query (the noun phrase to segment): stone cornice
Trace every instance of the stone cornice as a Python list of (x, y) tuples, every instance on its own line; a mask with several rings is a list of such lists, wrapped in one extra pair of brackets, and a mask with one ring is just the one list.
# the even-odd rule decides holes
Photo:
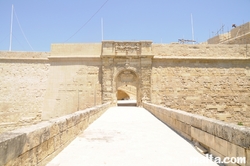
[(154, 56), (154, 60), (223, 60), (227, 61), (242, 60), (250, 60), (250, 57), (191, 57), (175, 56)]
[(80, 57), (78, 56), (51, 56), (47, 58), (50, 60), (96, 60), (100, 59), (100, 57), (92, 56), (87, 57), (85, 56)]
[(47, 61), (50, 59), (46, 58), (17, 58), (19, 57), (15, 58), (11, 58), (3, 57), (5, 58), (1, 57), (0, 56), (0, 61), (3, 60), (11, 60), (26, 61)]

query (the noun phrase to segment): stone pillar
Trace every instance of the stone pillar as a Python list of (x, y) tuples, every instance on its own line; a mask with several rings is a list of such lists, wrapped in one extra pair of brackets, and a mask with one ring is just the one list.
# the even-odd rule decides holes
[(141, 101), (144, 102), (151, 102), (151, 75), (152, 61), (152, 57), (145, 57), (140, 59), (141, 64), (140, 73), (141, 78), (140, 79), (140, 93)]
[(103, 58), (102, 61), (102, 97), (103, 103), (110, 102), (114, 101), (113, 100), (113, 96), (112, 98), (113, 92), (113, 58)]

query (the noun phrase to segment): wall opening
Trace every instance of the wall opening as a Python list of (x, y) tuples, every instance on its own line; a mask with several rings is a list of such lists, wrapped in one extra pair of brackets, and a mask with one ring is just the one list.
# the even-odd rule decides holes
[(120, 71), (115, 78), (116, 84), (116, 96), (117, 106), (137, 106), (138, 92), (138, 78), (137, 74), (134, 71), (126, 69), (121, 71)]
[(124, 85), (120, 87), (117, 90), (116, 96), (117, 98), (117, 105), (120, 106), (137, 106), (137, 88), (135, 86), (129, 85)]

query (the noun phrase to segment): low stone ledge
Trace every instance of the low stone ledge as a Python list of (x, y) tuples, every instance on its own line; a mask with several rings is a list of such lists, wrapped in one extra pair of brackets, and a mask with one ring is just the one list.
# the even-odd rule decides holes
[(184, 111), (176, 110), (164, 107), (149, 103), (143, 103), (143, 107), (146, 109), (159, 119), (176, 131), (181, 135), (186, 138), (192, 141), (198, 142), (202, 145), (209, 150), (209, 152), (219, 156), (220, 157), (246, 157), (247, 163), (246, 165), (250, 164), (249, 156), (250, 146), (250, 127), (239, 126), (232, 124), (209, 118), (198, 115), (192, 114)]
[(18, 163), (18, 165), (25, 165), (28, 163), (34, 165), (38, 165), (42, 163), (46, 158), (54, 153), (59, 149), (64, 147), (67, 143), (72, 140), (90, 124), (95, 120), (106, 110), (110, 107), (110, 103), (105, 104), (77, 112), (61, 117), (42, 122), (35, 125), (30, 126), (18, 129), (13, 131), (2, 133), (0, 136), (0, 166), (9, 165), (14, 165)]
[(6, 132), (7, 133), (3, 133), (0, 137), (0, 165), (3, 165), (14, 158), (17, 158), (23, 151), (24, 145), (26, 141), (26, 136), (24, 133), (20, 133)]

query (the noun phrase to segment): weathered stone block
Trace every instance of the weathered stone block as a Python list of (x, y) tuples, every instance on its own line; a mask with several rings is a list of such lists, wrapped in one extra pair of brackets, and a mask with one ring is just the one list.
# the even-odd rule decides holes
[(59, 131), (62, 132), (66, 130), (67, 128), (67, 122), (65, 117), (61, 117), (59, 118), (53, 119), (49, 122), (54, 123), (56, 124), (54, 125), (58, 125)]
[(47, 151), (48, 155), (52, 154), (55, 150), (55, 145), (54, 138), (50, 138), (47, 142), (48, 146), (48, 153)]
[(73, 117), (71, 113), (70, 115), (68, 115), (64, 118), (66, 118), (67, 125), (67, 129), (72, 127), (73, 125), (74, 127), (74, 122), (75, 124), (74, 119), (74, 115)]
[(38, 147), (34, 148), (29, 151), (28, 151), (21, 155), (21, 157), (19, 157), (21, 160), (21, 162), (20, 162), (22, 166), (27, 166), (25, 165), (29, 166), (28, 165), (34, 166), (32, 165), (37, 165), (38, 162), (37, 157), (37, 148)]
[(37, 159), (38, 163), (40, 162), (48, 156), (48, 141), (47, 141), (45, 142), (44, 142), (39, 145), (38, 144), (36, 155), (37, 155)]
[(191, 126), (190, 125), (183, 122), (181, 122), (181, 131), (188, 135), (189, 136), (191, 136)]
[(229, 130), (226, 130), (227, 125), (221, 121), (216, 121), (214, 124), (214, 130), (213, 134), (218, 137), (222, 138), (226, 140), (229, 140), (230, 136), (230, 132), (227, 131)]
[(214, 135), (208, 134), (210, 133), (205, 132), (204, 136), (204, 140), (203, 144), (210, 148), (214, 148), (212, 147), (217, 145), (214, 143)]
[(216, 137), (214, 137), (214, 144), (215, 142), (214, 146), (210, 147), (216, 150), (218, 152), (224, 156), (227, 156), (228, 142), (220, 138)]
[(246, 166), (250, 165), (250, 148), (249, 148), (247, 149), (246, 150)]
[(60, 144), (63, 145), (69, 140), (68, 135), (68, 130), (63, 131), (60, 135)]
[(194, 115), (190, 117), (190, 122), (191, 126), (193, 126), (197, 128), (202, 129), (202, 121), (201, 116), (195, 115)]
[(23, 128), (13, 131), (14, 132), (19, 133), (17, 132), (22, 132), (27, 135), (26, 136), (27, 139), (26, 140), (25, 145), (23, 150), (24, 152), (33, 148), (46, 141), (50, 138), (50, 131), (51, 123), (49, 122), (42, 122), (35, 125), (31, 125), (33, 126)]
[(201, 130), (194, 127), (191, 127), (191, 137), (198, 141), (199, 142), (205, 144), (205, 132), (201, 131)]
[(51, 123), (49, 131), (50, 129), (50, 138), (52, 138), (60, 133), (60, 129), (58, 124), (54, 121), (53, 120), (49, 122), (51, 122)]
[(54, 146), (55, 150), (59, 149), (61, 146), (61, 136), (62, 134), (61, 133), (59, 134), (54, 137), (53, 136)]
[(21, 154), (23, 153), (25, 144), (27, 140), (26, 136), (24, 133), (20, 133), (6, 132), (7, 133), (3, 133), (0, 138), (0, 165), (4, 165), (12, 160), (16, 158)]
[(250, 148), (250, 132), (249, 128), (247, 128), (243, 126), (242, 127), (234, 125), (236, 126), (232, 128), (232, 133), (233, 131), (232, 136), (233, 134), (232, 139), (232, 143), (233, 143), (242, 147), (249, 148)]
[(214, 126), (215, 123), (214, 120), (210, 119), (208, 120), (203, 120), (202, 123), (202, 130), (207, 132), (211, 134), (214, 134), (214, 129), (215, 131)]
[[(228, 120), (226, 119), (231, 117), (231, 114), (229, 113), (219, 113), (217, 114), (216, 115), (217, 119), (221, 120), (222, 121), (226, 121)], [(218, 111), (219, 111), (219, 110), (218, 109)]]
[(228, 147), (227, 152), (227, 157), (246, 157), (246, 153), (244, 148), (238, 146), (229, 142), (227, 144), (227, 149)]
[(19, 157), (17, 158), (16, 158), (7, 163), (5, 166), (21, 166), (21, 158)]
[(74, 125), (78, 124), (81, 120), (82, 118), (82, 114), (81, 114), (77, 112), (75, 113), (74, 113), (73, 117), (74, 115)]
[(67, 141), (70, 140), (75, 137), (74, 127), (72, 127), (68, 128), (67, 132), (68, 130), (67, 135)]

